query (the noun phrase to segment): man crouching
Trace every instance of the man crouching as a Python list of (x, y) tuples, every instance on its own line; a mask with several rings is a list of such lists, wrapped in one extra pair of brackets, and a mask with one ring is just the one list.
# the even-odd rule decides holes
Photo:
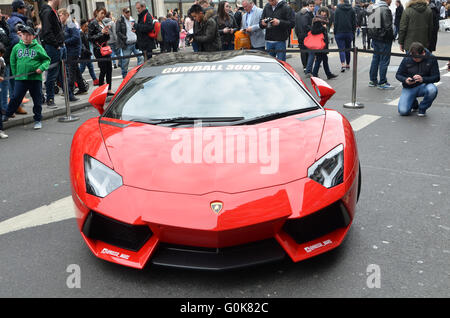
[[(427, 110), (431, 105), (436, 97), (438, 92), (437, 86), (432, 83), (440, 81), (440, 74), (437, 60), (420, 42), (413, 42), (410, 47), (408, 54), (411, 55), (404, 58), (401, 63), (395, 76), (403, 85), (402, 93), (398, 105), (398, 112), (403, 116), (409, 115), (412, 112), (418, 111), (418, 116), (425, 116)], [(417, 97), (425, 97), (419, 104)], [(412, 56), (424, 56), (424, 58), (416, 57)]]

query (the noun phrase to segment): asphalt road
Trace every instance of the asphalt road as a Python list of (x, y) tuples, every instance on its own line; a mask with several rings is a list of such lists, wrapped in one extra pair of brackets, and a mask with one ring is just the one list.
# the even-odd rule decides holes
[[(450, 160), (450, 79), (443, 70), (437, 99), (425, 118), (398, 116), (395, 101), (399, 96), (401, 89), (393, 76), (401, 58), (392, 58), (388, 79), (397, 88), (390, 92), (367, 87), (370, 56), (361, 54), (358, 69), (358, 100), (366, 105), (361, 109), (349, 109), (341, 107), (351, 97), (351, 72), (340, 74), (337, 55), (330, 53), (330, 63), (339, 75), (338, 79), (329, 82), (338, 92), (326, 105), (343, 113), (351, 122), (365, 115), (377, 116), (375, 120), (358, 130), (356, 134), (362, 169), (363, 185), (353, 225), (342, 245), (337, 249), (309, 260), (294, 264), (290, 260), (236, 271), (216, 273), (163, 268), (149, 265), (141, 271), (123, 267), (100, 260), (93, 256), (81, 238), (73, 218), (11, 232), (0, 234), (0, 297), (268, 297), (450, 297), (450, 291)], [(0, 225), (11, 218), (56, 201), (70, 195), (68, 157), (73, 133), (85, 120), (98, 115), (92, 107), (76, 113), (81, 119), (73, 123), (60, 123), (55, 119), (44, 120), (41, 131), (33, 131), (32, 124), (8, 128), (9, 139), (0, 141)], [(74, 264), (80, 271), (80, 288), (70, 288), (68, 282)], [(380, 286), (370, 285), (373, 267), (379, 270)], [(302, 75), (298, 55), (292, 54), (288, 61)], [(450, 37), (444, 33), (440, 49), (449, 51)], [(116, 69), (113, 76), (120, 75)]]

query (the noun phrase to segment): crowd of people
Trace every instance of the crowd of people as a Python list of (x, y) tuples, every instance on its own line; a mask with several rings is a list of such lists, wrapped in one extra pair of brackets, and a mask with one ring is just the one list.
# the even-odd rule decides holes
[[(147, 10), (145, 1), (138, 1), (135, 5), (138, 16), (138, 21), (132, 20), (129, 8), (123, 9), (122, 16), (116, 21), (104, 7), (96, 8), (91, 21), (71, 19), (67, 8), (60, 8), (61, 0), (49, 0), (45, 3), (41, 2), (38, 13), (34, 12), (34, 7), (29, 5), (22, 0), (12, 0), (12, 13), (10, 17), (2, 15), (0, 21), (0, 85), (1, 90), (0, 103), (1, 114), (0, 127), (0, 138), (4, 139), (8, 137), (3, 130), (3, 123), (13, 117), (27, 113), (21, 104), (28, 101), (25, 97), (27, 91), (33, 100), (34, 129), (40, 129), (42, 125), (42, 105), (46, 104), (49, 109), (56, 108), (55, 99), (55, 92), (64, 89), (61, 65), (61, 60), (65, 60), (68, 83), (67, 92), (71, 103), (80, 99), (76, 95), (87, 94), (89, 86), (82, 75), (87, 66), (94, 85), (108, 84), (108, 95), (113, 95), (112, 84), (112, 71), (113, 65), (121, 67), (123, 78), (128, 74), (129, 56), (137, 55), (139, 65), (145, 59), (151, 58), (152, 52), (156, 47), (156, 39), (147, 35), (155, 28), (154, 19)], [(98, 78), (94, 70), (92, 58), (97, 59), (100, 72)], [(45, 95), (43, 87), (44, 74), (45, 72)], [(113, 58), (124, 55), (124, 58)], [(37, 14), (40, 21), (38, 25)]]
[[(424, 116), (437, 95), (437, 86), (433, 84), (440, 80), (437, 60), (432, 53), (436, 48), (440, 20), (448, 18), (448, 3), (437, 0), (410, 0), (404, 9), (401, 0), (395, 0), (396, 9), (392, 12), (391, 7), (392, 0), (380, 0), (375, 3), (356, 0), (352, 4), (347, 0), (339, 0), (337, 5), (322, 6), (322, 0), (305, 0), (297, 14), (284, 0), (268, 0), (263, 9), (257, 8), (251, 0), (244, 0), (241, 5), (244, 13), (238, 23), (237, 12), (233, 13), (227, 1), (220, 2), (217, 11), (208, 0), (201, 0), (190, 9), (189, 14), (195, 22), (192, 29), (191, 41), (195, 51), (212, 51), (233, 49), (233, 34), (239, 30), (243, 30), (249, 33), (251, 41), (251, 48), (265, 50), (282, 61), (286, 61), (286, 43), (293, 28), (295, 31), (301, 51), (301, 62), (306, 77), (317, 76), (322, 64), (327, 79), (337, 78), (337, 74), (332, 73), (328, 61), (327, 52), (314, 52), (310, 50), (327, 50), (330, 42), (335, 41), (338, 47), (341, 66), (340, 73), (350, 69), (351, 50), (355, 45), (355, 37), (362, 35), (363, 50), (370, 49), (374, 51), (370, 67), (368, 86), (384, 90), (391, 90), (395, 88), (388, 82), (387, 75), (393, 42), (397, 40), (400, 49), (409, 55), (403, 59), (395, 78), (400, 81), (403, 87), (398, 108), (400, 115), (408, 115), (416, 110), (419, 116)], [(417, 97), (425, 97), (419, 104)]]
[[(327, 50), (330, 42), (335, 41), (340, 51), (341, 73), (350, 70), (350, 52), (356, 37), (362, 34), (363, 49), (373, 48), (374, 52), (369, 73), (369, 86), (385, 90), (393, 89), (386, 76), (393, 42), (397, 40), (401, 50), (411, 55), (403, 59), (396, 75), (403, 87), (398, 108), (401, 115), (407, 115), (414, 111), (423, 117), (437, 95), (437, 87), (433, 83), (439, 81), (439, 71), (436, 60), (431, 53), (436, 50), (439, 21), (447, 18), (450, 4), (436, 0), (410, 0), (404, 9), (400, 0), (396, 0), (396, 10), (392, 13), (390, 5), (393, 0), (381, 0), (376, 3), (354, 1), (352, 6), (348, 0), (340, 0), (338, 5), (322, 6), (322, 0), (304, 0), (297, 14), (285, 0), (268, 0), (264, 8), (258, 8), (252, 0), (243, 0), (233, 9), (228, 1), (220, 1), (216, 10), (212, 0), (196, 0), (183, 19), (177, 10), (170, 10), (165, 17), (154, 18), (149, 12), (144, 1), (136, 1), (135, 6), (138, 15), (137, 20), (132, 18), (130, 8), (126, 7), (117, 19), (102, 6), (96, 9), (91, 20), (75, 21), (65, 8), (59, 8), (62, 0), (49, 0), (39, 6), (40, 25), (33, 9), (22, 0), (13, 0), (11, 17), (0, 16), (0, 106), (2, 117), (0, 124), (0, 138), (8, 138), (2, 128), (2, 122), (14, 116), (28, 113), (20, 104), (26, 101), (25, 95), (28, 91), (33, 101), (34, 129), (42, 128), (42, 106), (44, 102), (48, 108), (56, 108), (54, 97), (62, 82), (61, 59), (65, 60), (68, 74), (68, 93), (70, 101), (77, 101), (80, 94), (87, 94), (88, 86), (82, 75), (87, 66), (94, 85), (108, 84), (108, 95), (113, 95), (112, 82), (112, 69), (120, 66), (123, 79), (128, 74), (129, 56), (137, 55), (137, 65), (152, 57), (153, 51), (159, 46), (162, 52), (175, 52), (190, 45), (195, 52), (235, 50), (235, 37), (239, 32), (248, 37), (251, 49), (267, 51), (271, 55), (282, 61), (286, 61), (286, 44), (293, 30), (297, 35), (305, 77), (317, 76), (321, 65), (327, 78), (332, 79), (339, 76), (331, 72), (327, 52), (304, 52), (303, 50)], [(100, 70), (98, 78), (94, 70), (92, 58), (96, 59)], [(45, 96), (42, 88), (45, 73)], [(418, 104), (417, 97), (425, 97)]]

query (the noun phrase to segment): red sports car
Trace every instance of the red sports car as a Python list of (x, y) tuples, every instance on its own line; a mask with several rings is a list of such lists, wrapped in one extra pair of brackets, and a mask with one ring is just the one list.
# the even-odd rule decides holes
[(71, 185), (79, 230), (88, 247), (99, 258), (130, 267), (142, 268), (148, 263), (167, 266), (212, 270), (225, 270), (279, 260), (287, 256), (297, 262), (328, 251), (340, 245), (351, 225), (361, 185), (360, 168), (354, 133), (348, 120), (335, 110), (324, 109), (323, 105), (334, 94), (334, 90), (319, 78), (311, 78), (312, 86), (320, 98), (318, 103), (292, 67), (263, 53), (251, 51), (232, 51), (212, 53), (175, 53), (156, 56), (129, 73), (108, 106), (104, 107), (108, 88), (107, 84), (96, 89), (89, 100), (101, 115), (87, 121), (74, 134), (70, 158)]

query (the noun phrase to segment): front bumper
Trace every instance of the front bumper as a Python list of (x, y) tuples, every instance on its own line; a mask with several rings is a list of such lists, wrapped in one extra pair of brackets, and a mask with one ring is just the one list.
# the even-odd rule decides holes
[[(282, 259), (287, 255), (295, 262), (303, 260), (328, 251), (340, 245), (352, 223), (356, 202), (358, 181), (357, 170), (342, 184), (331, 189), (327, 189), (307, 178), (273, 187), (232, 194), (217, 192), (200, 195), (155, 192), (124, 186), (102, 199), (86, 194), (79, 196), (73, 193), (79, 229), (83, 238), (93, 253), (98, 257), (108, 261), (135, 268), (142, 268), (148, 263), (167, 266), (208, 270), (224, 270), (256, 265)], [(221, 213), (214, 213), (209, 206), (212, 201), (220, 201), (225, 204)]]

